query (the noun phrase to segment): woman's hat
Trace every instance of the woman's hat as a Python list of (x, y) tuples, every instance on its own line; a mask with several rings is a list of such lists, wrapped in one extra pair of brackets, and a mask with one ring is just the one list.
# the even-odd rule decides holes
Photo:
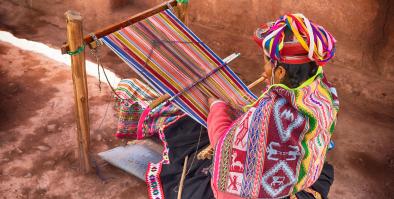
[(274, 62), (278, 62), (290, 64), (301, 64), (315, 61), (318, 65), (323, 66), (334, 56), (335, 50), (335, 45), (336, 41), (334, 37), (322, 27), (310, 21), (303, 14), (288, 14), (283, 16), (282, 16), (276, 21), (263, 24), (255, 31), (254, 39), (258, 45), (262, 47), (265, 54), (267, 56)]

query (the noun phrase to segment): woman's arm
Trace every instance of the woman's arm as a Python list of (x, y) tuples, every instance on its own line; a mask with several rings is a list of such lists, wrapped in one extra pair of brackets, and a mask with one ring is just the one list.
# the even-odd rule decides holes
[(229, 128), (233, 121), (228, 113), (230, 108), (232, 108), (223, 101), (214, 98), (210, 98), (209, 100), (210, 108), (210, 113), (209, 111), (207, 122), (209, 139), (212, 146), (215, 146), (217, 142), (223, 133)]

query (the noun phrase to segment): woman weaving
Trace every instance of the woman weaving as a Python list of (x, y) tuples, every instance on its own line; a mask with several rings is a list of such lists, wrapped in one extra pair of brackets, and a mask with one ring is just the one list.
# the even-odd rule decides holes
[(263, 74), (266, 78), (268, 86), (256, 102), (246, 107), (246, 112), (234, 121), (229, 114), (231, 107), (219, 99), (209, 98), (210, 110), (207, 121), (210, 144), (215, 148), (211, 184), (215, 197), (219, 199), (244, 198), (327, 198), (328, 191), (333, 179), (333, 167), (324, 162), (335, 124), (338, 108), (338, 102), (335, 89), (328, 82), (322, 69), (329, 60), (333, 57), (335, 49), (335, 39), (322, 27), (310, 21), (301, 14), (290, 14), (281, 17), (275, 22), (264, 25), (255, 32), (254, 38), (258, 45), (263, 48), (265, 64)]
[[(305, 198), (327, 198), (328, 192), (333, 180), (333, 167), (325, 162), (325, 158), (335, 124), (338, 107), (338, 102), (335, 89), (328, 83), (322, 69), (335, 53), (335, 39), (322, 27), (311, 22), (301, 14), (291, 14), (280, 17), (276, 22), (265, 25), (256, 31), (254, 37), (259, 46), (263, 48), (265, 64), (263, 76), (268, 80), (265, 92), (253, 103), (244, 108), (244, 112), (235, 121), (230, 117), (231, 107), (219, 99), (209, 99), (210, 109), (207, 121), (208, 134), (203, 126), (171, 104), (163, 103), (159, 107), (142, 111), (158, 94), (137, 81), (121, 80), (118, 96), (128, 96), (124, 92), (136, 94), (131, 101), (140, 101), (136, 104), (130, 103), (122, 104), (117, 137), (143, 138), (158, 133), (164, 144), (163, 159), (160, 163), (148, 165), (146, 179), (150, 198), (191, 198), (195, 199), (206, 198)], [(197, 160), (196, 156), (201, 149), (210, 144), (216, 150), (213, 160)], [(179, 182), (184, 177), (184, 183)]]

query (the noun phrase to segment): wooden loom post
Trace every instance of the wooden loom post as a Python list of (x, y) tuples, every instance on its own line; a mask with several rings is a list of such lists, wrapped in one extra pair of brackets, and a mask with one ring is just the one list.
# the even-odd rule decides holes
[(183, 1), (178, 1), (177, 4), (176, 13), (178, 18), (187, 26), (188, 24), (189, 19), (188, 14), (188, 7), (189, 5), (188, 0), (181, 0)]
[(81, 15), (77, 12), (73, 11), (68, 11), (65, 13), (67, 25), (67, 39), (69, 46), (70, 52), (76, 52), (71, 55), (72, 74), (74, 94), (75, 104), (75, 112), (77, 128), (78, 155), (80, 163), (80, 171), (87, 173), (91, 171), (90, 157), (89, 154), (90, 136), (89, 117), (88, 96), (87, 79), (85, 65), (85, 55), (83, 38), (82, 23), (82, 19)]

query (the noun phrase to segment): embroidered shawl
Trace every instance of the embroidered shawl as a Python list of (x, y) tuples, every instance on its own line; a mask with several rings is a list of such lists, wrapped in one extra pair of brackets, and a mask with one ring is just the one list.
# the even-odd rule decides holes
[(283, 85), (272, 85), (259, 99), (256, 103), (252, 105), (246, 113), (235, 121), (229, 129), (219, 140), (216, 146), (214, 161), (213, 178), (213, 184), (219, 191), (231, 193), (246, 198), (281, 198), (295, 193), (311, 186), (318, 178), (322, 169), (330, 140), (335, 125), (337, 112), (339, 107), (336, 91), (327, 81), (320, 68), (317, 74), (301, 86), (295, 89), (290, 89)]

